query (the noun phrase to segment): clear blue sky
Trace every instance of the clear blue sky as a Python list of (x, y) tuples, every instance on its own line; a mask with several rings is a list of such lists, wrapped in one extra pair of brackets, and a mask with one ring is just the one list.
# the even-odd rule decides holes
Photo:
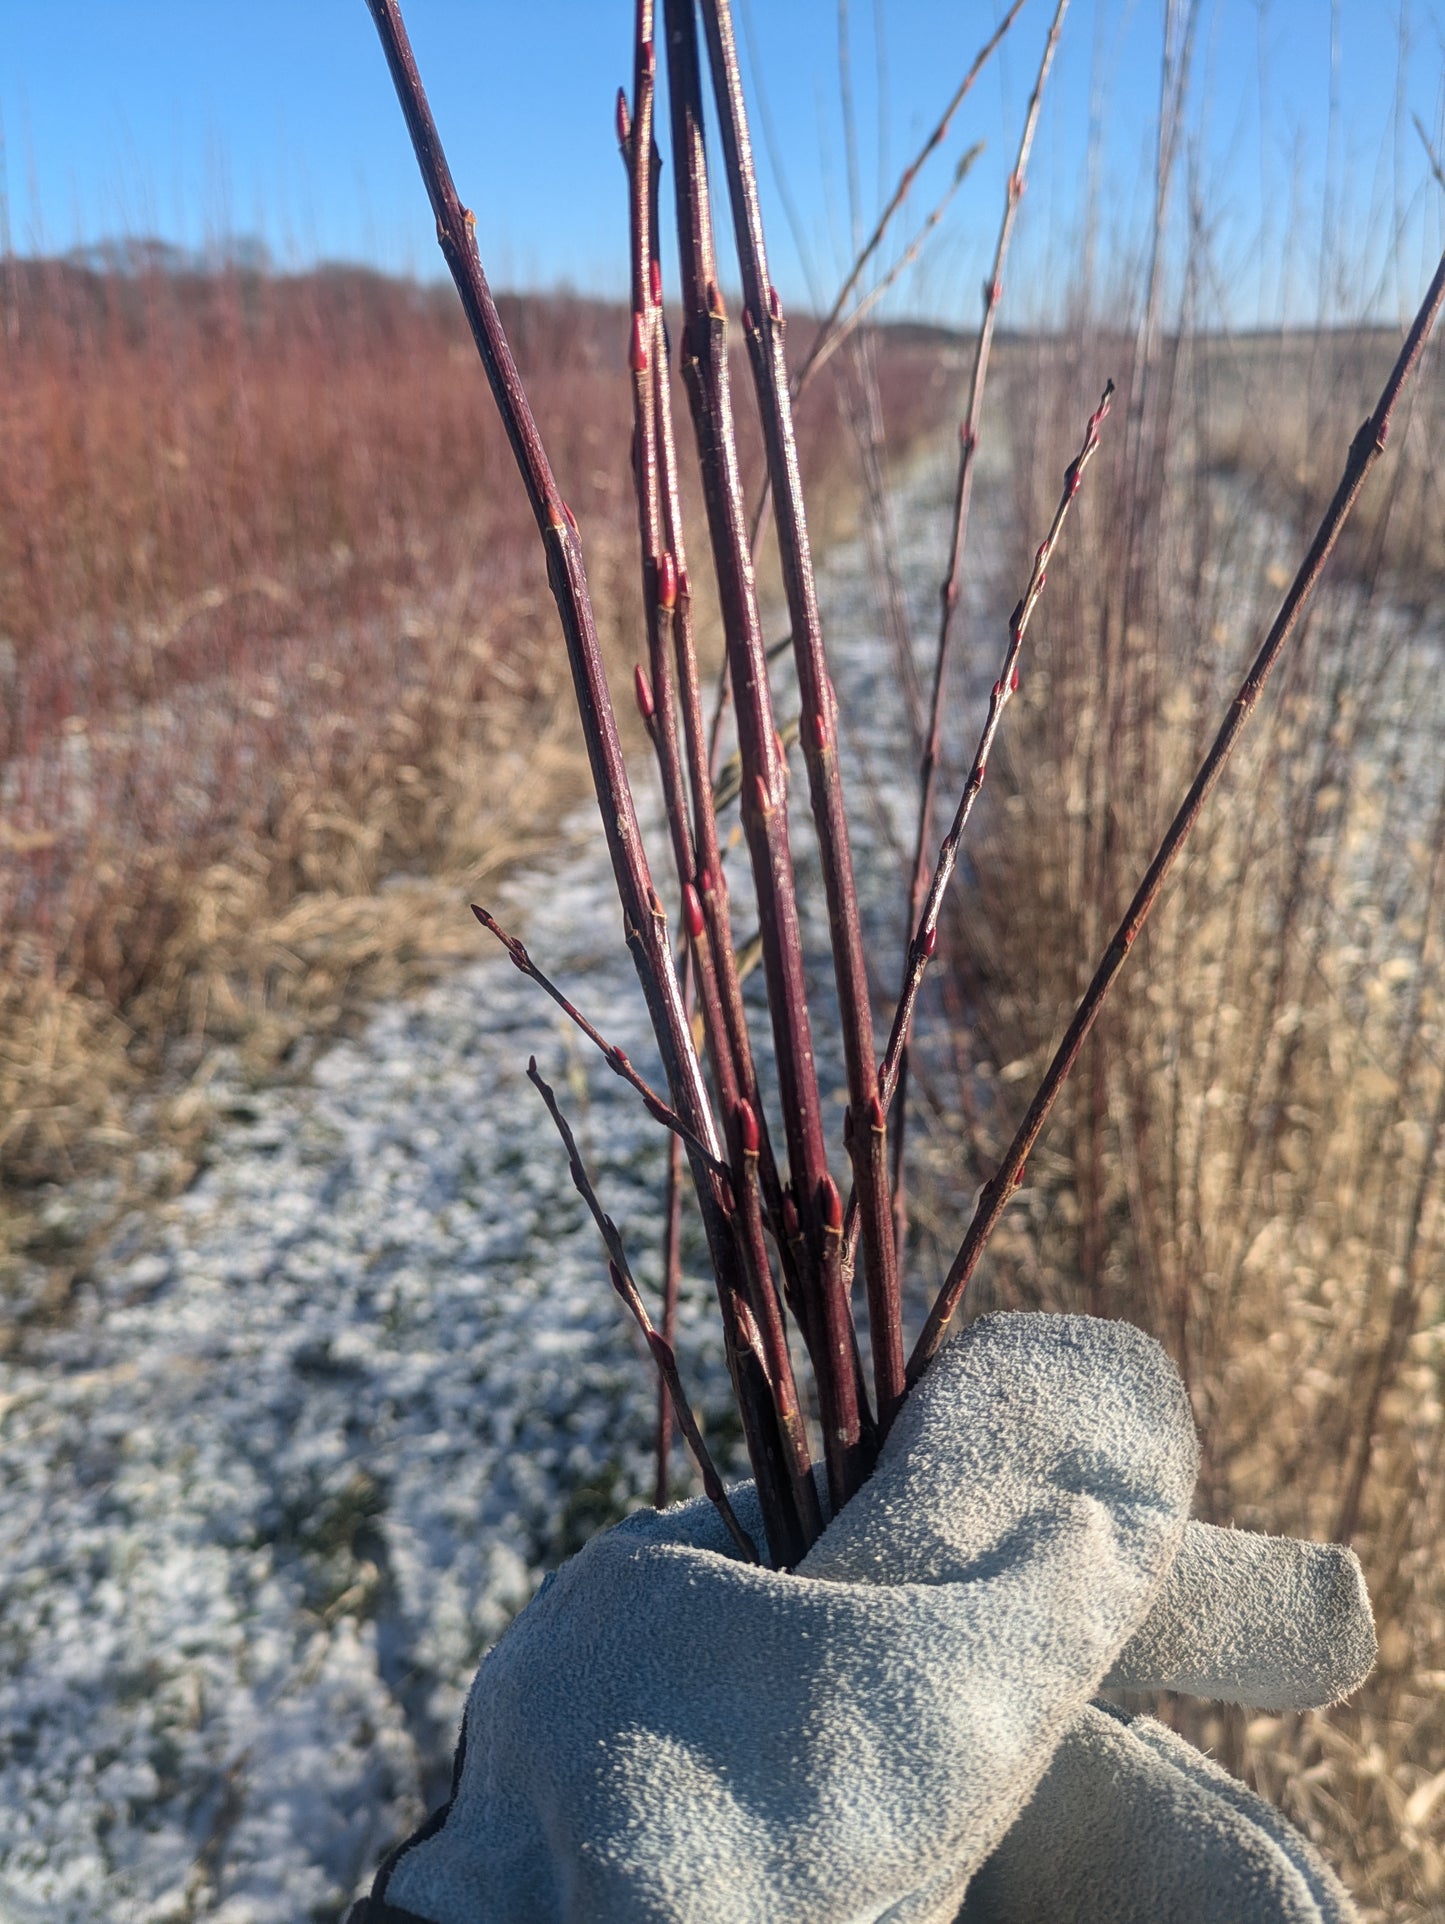
[[(6, 10), (0, 96), (10, 234), (17, 252), (58, 251), (115, 234), (157, 235), (197, 247), (228, 234), (261, 234), (284, 266), (342, 258), (430, 276), (440, 270), (433, 232), (372, 25), (360, 0), (15, 0)], [(1391, 315), (1412, 304), (1445, 234), (1445, 195), (1432, 181), (1410, 115), (1416, 111), (1441, 149), (1445, 0), (1199, 0), (1189, 141), (1233, 319), (1245, 321), (1316, 301), (1322, 231), (1351, 268), (1345, 306)], [(477, 212), (484, 261), (499, 286), (563, 284), (607, 295), (623, 291), (623, 186), (611, 128), (615, 86), (629, 75), (630, 0), (409, 0), (407, 19), (461, 192)], [(1074, 0), (1041, 132), (1012, 281), (1014, 311), (1047, 309), (1077, 248), (1093, 154), (1103, 258), (1119, 258), (1137, 243), (1148, 208), (1164, 0)], [(775, 276), (789, 304), (830, 294), (849, 250), (847, 167), (840, 123), (838, 0), (733, 0), (756, 48), (786, 180), (808, 242), (806, 263), (791, 239), (765, 162)], [(865, 222), (1001, 10), (1001, 0), (850, 0), (851, 63), (858, 104), (858, 197)], [(924, 211), (964, 145), (988, 143), (926, 265), (905, 282), (893, 308), (973, 320), (1007, 167), (1053, 0), (1030, 0), (1002, 56), (981, 83), (916, 205)]]

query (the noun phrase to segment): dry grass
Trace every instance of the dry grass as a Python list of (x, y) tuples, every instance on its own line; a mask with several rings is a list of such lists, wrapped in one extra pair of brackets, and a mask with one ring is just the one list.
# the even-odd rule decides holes
[[(454, 295), (348, 270), (288, 278), (183, 271), (139, 247), (124, 268), (98, 272), (62, 263), (0, 262), (0, 434), (11, 453), (0, 479), (0, 1278), (8, 1248), (52, 1258), (61, 1293), (77, 1252), (47, 1247), (46, 1198), (77, 1174), (109, 1173), (127, 1194), (187, 1183), (204, 1145), (214, 1044), (230, 1044), (253, 1075), (277, 1074), (366, 1006), (477, 950), (465, 901), (505, 867), (538, 854), (587, 785), (539, 545)], [(639, 647), (625, 316), (597, 303), (552, 297), (504, 301), (507, 323), (564, 489), (584, 525), (603, 636), (624, 678)], [(882, 354), (895, 428), (917, 433), (933, 399), (924, 349)], [(825, 379), (808, 410), (808, 457), (833, 475), (843, 431)], [(819, 501), (824, 533), (849, 524), (851, 495), (834, 481)]]
[[(1167, 1712), (1320, 1839), (1372, 1916), (1424, 1920), (1445, 1908), (1445, 1440), (1442, 1242), (1445, 1237), (1445, 798), (1438, 663), (1441, 574), (1437, 488), (1418, 414), (1350, 552), (1325, 591), (1070, 1084), (975, 1290), (975, 1311), (997, 1302), (1125, 1316), (1160, 1335), (1187, 1376), (1203, 1437), (1202, 1514), (1246, 1527), (1354, 1540), (1365, 1564), (1382, 1637), (1379, 1669), (1347, 1707), (1307, 1717), (1243, 1719), (1180, 1701)], [(1295, 343), (1291, 364), (1324, 383), (1279, 389), (1276, 345), (1186, 341), (1167, 346), (1145, 394), (1124, 342), (1095, 338), (1015, 350), (1009, 386), (1022, 581), (1078, 416), (1107, 372), (1123, 378), (1114, 434), (1051, 576), (972, 852), (978, 885), (954, 933), (959, 986), (973, 1015), (983, 1103), (973, 1122), (980, 1176), (996, 1157), (1303, 551), (1296, 522), (1320, 510), (1374, 392), (1379, 343), (1359, 339), (1339, 368), (1340, 342)], [(1253, 447), (1294, 465), (1294, 491)], [(1439, 393), (1439, 347), (1420, 384)]]

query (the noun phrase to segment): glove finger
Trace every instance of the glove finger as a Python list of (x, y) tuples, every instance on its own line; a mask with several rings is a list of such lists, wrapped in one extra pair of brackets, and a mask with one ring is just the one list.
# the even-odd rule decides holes
[(942, 1352), (896, 1422), (874, 1477), (830, 1526), (796, 1575), (740, 1563), (708, 1509), (637, 1516), (592, 1543), (546, 1585), (481, 1667), (468, 1711), (466, 1761), (445, 1827), (400, 1859), (384, 1890), (389, 1901), (442, 1923), (688, 1917), (700, 1924), (740, 1924), (755, 1918), (951, 1920), (970, 1874), (1007, 1830), (1067, 1730), (1161, 1587), (1182, 1533), (1195, 1471), (1195, 1438), (1183, 1389), (1162, 1350), (1133, 1328), (1084, 1319), (1005, 1315), (983, 1320)]
[(1373, 1667), (1377, 1648), (1372, 1615), (1360, 1563), (1349, 1549), (1190, 1523), (1160, 1596), (1108, 1675), (1109, 1686), (1145, 1689), (1165, 1688), (1253, 1707), (1280, 1710), (1320, 1707), (1335, 1702), (1355, 1689)]
[(957, 1924), (1035, 1924), (1043, 1917), (1065, 1917), (1078, 1924), (1220, 1924), (1351, 1924), (1357, 1915), (1341, 1884), (1310, 1846), (1276, 1811), (1170, 1732), (1144, 1718), (1128, 1721), (1100, 1706), (1089, 1706), (1071, 1728), (1028, 1806), (970, 1887)]
[[(981, 1319), (943, 1350), (905, 1402), (885, 1444), (877, 1469), (799, 1566), (800, 1573), (830, 1581), (874, 1583), (971, 1583), (1027, 1556), (1032, 1525), (1047, 1515), (1088, 1512), (1109, 1518), (1126, 1557), (1136, 1554), (1161, 1575), (1175, 1551), (1197, 1472), (1197, 1440), (1187, 1399), (1173, 1364), (1153, 1340), (1128, 1324), (1078, 1317), (1004, 1313)], [(1110, 1574), (1078, 1571), (1079, 1591), (1109, 1590)], [(1151, 1547), (1156, 1541), (1169, 1544), (1162, 1567)]]

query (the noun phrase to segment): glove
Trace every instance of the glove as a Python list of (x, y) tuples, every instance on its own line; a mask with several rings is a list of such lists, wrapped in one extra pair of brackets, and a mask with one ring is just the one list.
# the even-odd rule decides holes
[[(1184, 1389), (1160, 1348), (1132, 1327), (1084, 1319), (1007, 1314), (984, 1319), (944, 1348), (899, 1415), (874, 1473), (793, 1574), (742, 1564), (707, 1502), (631, 1517), (554, 1574), (482, 1664), (468, 1706), (449, 1804), (385, 1864), (352, 1924), (550, 1924), (553, 1919), (949, 1923), (977, 1872), (1000, 1916), (1286, 1918), (1267, 1883), (1229, 1884), (1224, 1909), (1155, 1909), (1147, 1882), (1132, 1910), (1140, 1847), (1101, 1861), (1092, 1811), (1111, 1808), (1115, 1734), (1135, 1764), (1116, 1828), (1143, 1809), (1151, 1842), (1193, 1898), (1248, 1833), (1307, 1866), (1338, 1917), (1337, 1886), (1268, 1809), (1235, 1786), (1237, 1829), (1200, 1827), (1228, 1804), (1220, 1775), (1153, 1727), (1122, 1724), (1089, 1703), (1105, 1681), (1210, 1685), (1237, 1672), (1251, 1702), (1303, 1690), (1316, 1702), (1352, 1687), (1373, 1660), (1373, 1635), (1357, 1565), (1348, 1553), (1185, 1528), (1198, 1451)], [(1047, 1831), (1060, 1810), (1087, 1849), (1078, 1873), (1097, 1908), (1073, 1912), (1019, 1862), (1010, 1831), (1037, 1788), (1023, 1824)], [(733, 1505), (761, 1541), (755, 1495), (744, 1485)], [(1238, 1594), (1220, 1620), (1211, 1588), (1220, 1573)], [(1169, 1805), (1162, 1786), (1186, 1779), (1198, 1796)], [(1240, 1630), (1267, 1628), (1264, 1654)], [(1276, 1631), (1279, 1607), (1305, 1613)]]
[[(1045, 1916), (1068, 1917), (1075, 1924), (1215, 1923), (1219, 1919), (1278, 1920), (1280, 1924), (1331, 1924), (1357, 1916), (1339, 1880), (1278, 1812), (1158, 1723), (1096, 1704), (1086, 1709), (1067, 1733), (1030, 1802), (969, 1888), (959, 1924), (1034, 1924)], [(1139, 1689), (1167, 1688), (1259, 1708), (1304, 1709), (1334, 1701), (1364, 1679), (1375, 1659), (1374, 1630), (1357, 1558), (1345, 1550), (1189, 1524), (1163, 1594), (1110, 1673), (1109, 1684)]]

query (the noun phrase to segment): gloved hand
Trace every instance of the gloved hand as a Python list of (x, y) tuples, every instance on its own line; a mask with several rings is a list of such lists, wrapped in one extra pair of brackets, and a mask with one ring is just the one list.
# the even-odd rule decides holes
[[(1167, 1684), (1277, 1706), (1330, 1701), (1356, 1685), (1374, 1659), (1374, 1636), (1358, 1566), (1350, 1553), (1185, 1526), (1198, 1452), (1186, 1396), (1164, 1352), (1134, 1328), (1087, 1319), (1005, 1314), (984, 1319), (946, 1347), (903, 1407), (874, 1474), (791, 1575), (742, 1564), (707, 1502), (636, 1516), (597, 1539), (552, 1578), (482, 1664), (469, 1702), (450, 1803), (388, 1862), (352, 1924), (547, 1924), (560, 1919), (949, 1923), (980, 1868), (966, 1918), (1305, 1920), (1349, 1914), (1335, 1880), (1272, 1811), (1155, 1726), (1124, 1724), (1089, 1702), (1105, 1682)], [(733, 1502), (760, 1542), (761, 1522), (747, 1485)]]

